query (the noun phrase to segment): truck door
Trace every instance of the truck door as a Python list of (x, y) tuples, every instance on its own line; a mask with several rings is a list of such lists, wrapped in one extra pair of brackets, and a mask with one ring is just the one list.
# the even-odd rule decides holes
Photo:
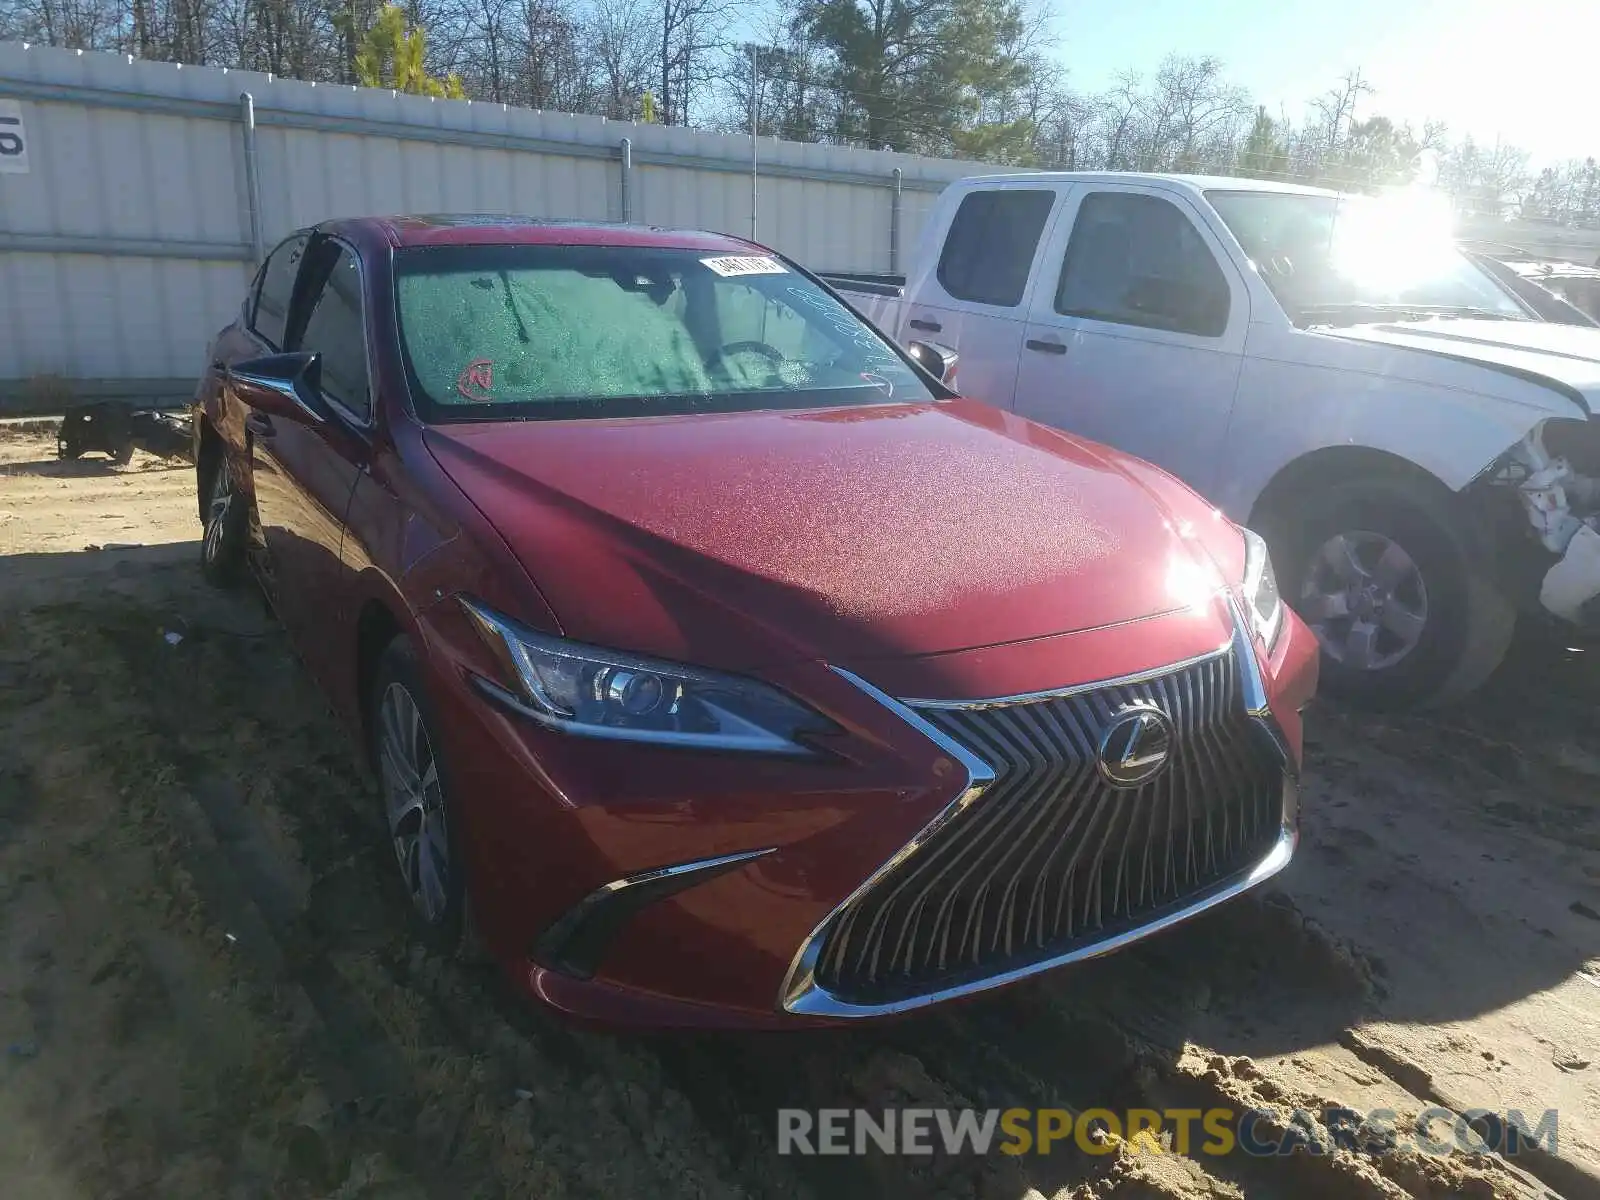
[(1050, 266), (1037, 272), (1022, 342), (1014, 406), (1021, 415), (1077, 433), (1152, 461), (1208, 495), (1216, 485), (1215, 473), (1235, 394), (1250, 315), (1245, 283), (1183, 194), (1133, 184), (1097, 184), (1080, 188), (1064, 208), (1041, 256)]
[(1014, 390), (1025, 315), (1023, 304), (1042, 237), (1058, 199), (1072, 189), (1060, 185), (1009, 182), (966, 192), (954, 213), (936, 262), (925, 261), (918, 266), (919, 276), (908, 279), (906, 324), (901, 333), (904, 341), (923, 340), (947, 345), (960, 353), (958, 385), (963, 394), (1000, 407), (1008, 407)]

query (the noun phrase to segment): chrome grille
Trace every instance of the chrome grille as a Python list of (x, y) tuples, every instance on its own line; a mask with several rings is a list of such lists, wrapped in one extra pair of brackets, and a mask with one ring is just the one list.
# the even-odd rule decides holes
[[(1271, 850), (1281, 832), (1284, 760), (1268, 733), (1245, 710), (1232, 649), (1153, 678), (1033, 700), (964, 708), (917, 705), (918, 715), (991, 766), (995, 779), (977, 799), (944, 821), (870, 887), (840, 910), (826, 929), (816, 968), (817, 982), (841, 999), (866, 1003), (887, 1001), (1012, 969), (1121, 933), (1250, 869)], [(1169, 717), (1174, 733), (1167, 769), (1136, 788), (1114, 788), (1096, 767), (1100, 736), (1124, 705), (1153, 702)]]

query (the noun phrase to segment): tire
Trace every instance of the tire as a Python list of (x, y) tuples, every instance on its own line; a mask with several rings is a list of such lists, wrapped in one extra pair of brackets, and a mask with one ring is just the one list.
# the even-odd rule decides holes
[(440, 728), (412, 642), (402, 634), (391, 641), (380, 656), (367, 702), (369, 753), (379, 780), (384, 828), (394, 854), (391, 880), (400, 894), (415, 933), (430, 949), (449, 956), (470, 957), (476, 942), (474, 925), (468, 912), (464, 858), (461, 852), (459, 809), (438, 732)]
[(235, 487), (226, 455), (219, 450), (211, 459), (210, 470), (199, 470), (198, 477), (201, 493), (204, 531), (201, 544), (201, 569), (206, 582), (220, 588), (231, 588), (239, 582), (246, 561), (248, 532), (248, 513), (244, 497)]
[[(1411, 480), (1368, 477), (1339, 484), (1305, 500), (1279, 520), (1280, 531), (1269, 537), (1284, 597), (1316, 631), (1322, 644), (1321, 685), (1324, 691), (1369, 708), (1436, 706), (1462, 698), (1482, 684), (1502, 661), (1515, 628), (1515, 611), (1500, 591), (1474, 568), (1443, 497), (1433, 488)], [(1347, 582), (1350, 589), (1340, 598), (1338, 588)]]

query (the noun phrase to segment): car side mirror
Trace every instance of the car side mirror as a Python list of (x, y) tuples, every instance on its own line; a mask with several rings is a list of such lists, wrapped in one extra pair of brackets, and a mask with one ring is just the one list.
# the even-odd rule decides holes
[(923, 341), (911, 341), (906, 348), (909, 356), (920, 366), (939, 381), (948, 385), (953, 385), (959, 356), (953, 349), (939, 344)]
[(320, 424), (328, 419), (329, 411), (323, 398), (320, 383), (321, 360), (319, 353), (303, 351), (277, 354), (241, 361), (224, 368), (224, 381), (242, 403), (263, 414), (305, 424)]

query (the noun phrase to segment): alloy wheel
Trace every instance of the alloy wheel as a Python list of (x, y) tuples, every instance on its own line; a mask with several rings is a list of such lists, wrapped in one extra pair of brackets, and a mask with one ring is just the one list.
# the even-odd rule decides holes
[(1415, 649), (1427, 624), (1429, 608), (1427, 591), (1420, 570), (1408, 552), (1391, 538), (1376, 532), (1355, 529), (1328, 538), (1313, 556), (1301, 588), (1298, 612), (1316, 634), (1324, 651), (1334, 660), (1356, 670), (1379, 671), (1395, 666)]
[(443, 919), (449, 900), (450, 862), (449, 839), (437, 762), (423, 717), (414, 697), (401, 683), (393, 682), (383, 694), (379, 713), (380, 765), (389, 830), (405, 887), (414, 907), (425, 921), (435, 925)]
[(207, 516), (204, 532), (203, 552), (207, 562), (216, 562), (220, 554), (226, 534), (227, 520), (236, 496), (232, 485), (231, 474), (226, 458), (221, 457), (215, 470), (207, 506)]

